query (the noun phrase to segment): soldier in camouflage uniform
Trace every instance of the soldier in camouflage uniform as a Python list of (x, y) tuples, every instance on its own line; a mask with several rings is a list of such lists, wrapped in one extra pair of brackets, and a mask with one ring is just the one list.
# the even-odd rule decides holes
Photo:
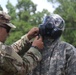
[[(68, 43), (63, 41), (61, 41), (60, 37), (61, 35), (57, 38), (56, 39), (57, 35), (54, 37), (53, 36), (50, 35), (50, 37), (46, 36), (44, 36), (44, 51), (42, 53), (43, 58), (39, 64), (33, 71), (28, 74), (29, 75), (76, 75), (76, 51), (75, 47)], [(55, 14), (54, 14), (50, 16), (49, 15), (47, 19), (45, 16), (45, 22), (43, 20), (43, 25), (47, 23), (46, 22), (47, 22), (51, 23), (48, 25), (52, 25), (52, 23), (55, 27), (54, 30), (58, 29), (62, 31), (62, 32), (64, 31), (65, 23), (63, 19), (59, 15)], [(46, 31), (47, 33), (47, 28)], [(54, 40), (53, 38), (55, 38)]]
[[(12, 28), (17, 28), (12, 24), (10, 22), (10, 16), (6, 13), (2, 11), (0, 11), (0, 75), (25, 75), (30, 71), (36, 67), (38, 63), (42, 58), (41, 52), (40, 52), (43, 47), (43, 44), (41, 36), (38, 40), (38, 37), (35, 38), (34, 42), (33, 42), (31, 47), (30, 48), (26, 47), (29, 45), (31, 39), (36, 36), (38, 32), (38, 28), (35, 28), (37, 27), (31, 29), (27, 34), (27, 35), (22, 36), (21, 39), (16, 42), (10, 46), (4, 44), (5, 41), (7, 37), (8, 36), (11, 29)], [(24, 55), (22, 57), (18, 55), (22, 54), (21, 53), (21, 49), (22, 50), (24, 51)], [(29, 49), (28, 51), (26, 50)]]

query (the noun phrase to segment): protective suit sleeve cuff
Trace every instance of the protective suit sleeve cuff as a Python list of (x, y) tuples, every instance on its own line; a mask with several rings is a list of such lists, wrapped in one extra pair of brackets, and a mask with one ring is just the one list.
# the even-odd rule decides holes
[(27, 36), (27, 34), (23, 36), (20, 38), (28, 41), (30, 41)]
[(37, 48), (33, 47), (32, 47), (28, 50), (29, 51), (27, 52), (32, 54), (36, 57), (37, 61), (40, 61), (42, 58), (42, 56), (40, 52)]

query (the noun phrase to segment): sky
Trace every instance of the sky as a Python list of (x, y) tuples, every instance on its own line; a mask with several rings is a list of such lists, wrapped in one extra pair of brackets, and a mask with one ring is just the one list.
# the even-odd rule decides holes
[[(43, 11), (41, 10), (46, 9), (50, 12), (53, 13), (53, 11), (56, 9), (52, 7), (54, 6), (50, 3), (49, 3), (45, 0), (32, 0), (36, 5), (37, 3), (37, 11)], [(3, 8), (3, 10), (7, 12), (5, 5), (6, 5), (7, 1), (8, 0), (0, 0), (0, 4)], [(17, 2), (17, 0), (10, 0), (11, 3), (15, 6)]]

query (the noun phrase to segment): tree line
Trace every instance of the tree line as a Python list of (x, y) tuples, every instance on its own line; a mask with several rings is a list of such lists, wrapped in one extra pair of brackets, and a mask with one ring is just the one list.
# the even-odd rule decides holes
[[(11, 17), (11, 22), (17, 27), (16, 29), (12, 29), (10, 36), (7, 40), (6, 43), (9, 44), (13, 43), (14, 42), (19, 39), (22, 35), (26, 34), (32, 27), (37, 26), (38, 28), (39, 24), (41, 24), (44, 16), (46, 15), (50, 15), (51, 14), (47, 9), (43, 9), (40, 13), (40, 11), (36, 12), (37, 8), (37, 5), (35, 4), (30, 0), (17, 0), (17, 4), (14, 6), (13, 7), (12, 3), (8, 0), (6, 6), (6, 10), (7, 8), (8, 13)], [(76, 24), (75, 26), (76, 22), (76, 8), (75, 10), (76, 6), (76, 0), (48, 0), (46, 1), (50, 3), (51, 4), (52, 2), (53, 6), (54, 7), (57, 3), (58, 7), (56, 7), (54, 12), (52, 12), (60, 15), (61, 15), (65, 21), (65, 29), (62, 36), (62, 39), (70, 43), (76, 47), (76, 40), (75, 42), (76, 38)], [(0, 10), (4, 10), (3, 9), (0, 4)]]

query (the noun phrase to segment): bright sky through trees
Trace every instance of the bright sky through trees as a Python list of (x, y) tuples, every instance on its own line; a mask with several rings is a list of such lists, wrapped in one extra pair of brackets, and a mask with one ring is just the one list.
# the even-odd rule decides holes
[[(53, 6), (50, 2), (49, 4), (46, 0), (32, 0), (36, 5), (37, 3), (37, 11), (43, 11), (41, 10), (46, 9), (50, 12), (53, 12), (54, 10)], [(7, 0), (0, 0), (0, 4), (3, 8), (4, 11), (7, 11), (5, 6), (7, 2)], [(10, 0), (11, 3), (15, 6), (17, 2), (17, 0)]]

